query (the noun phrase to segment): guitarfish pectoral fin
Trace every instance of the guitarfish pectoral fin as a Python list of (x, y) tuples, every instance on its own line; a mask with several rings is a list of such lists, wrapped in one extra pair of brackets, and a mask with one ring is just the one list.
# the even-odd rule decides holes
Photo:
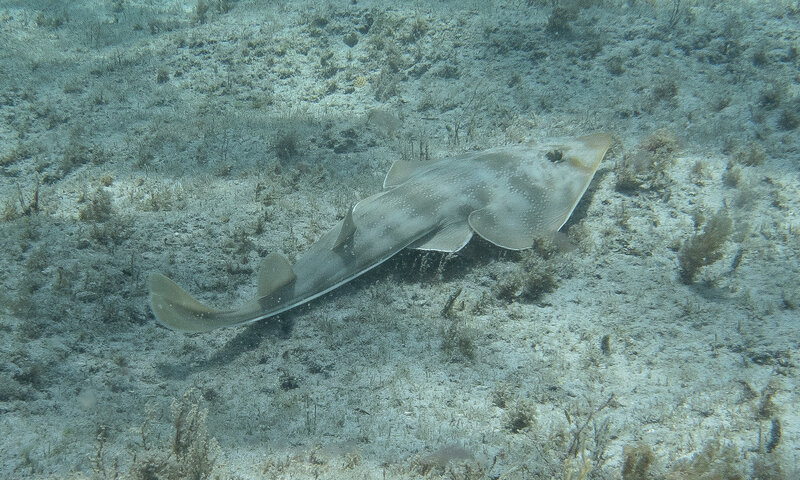
[(473, 233), (469, 224), (465, 221), (461, 221), (444, 226), (432, 234), (424, 237), (418, 241), (409, 245), (409, 248), (428, 251), (435, 251), (453, 253), (462, 249), (469, 241), (472, 237)]
[(259, 271), (258, 278), (258, 297), (263, 297), (284, 286), (294, 281), (296, 276), (291, 265), (286, 257), (279, 253), (270, 253), (262, 260)]
[(468, 222), (473, 231), (483, 238), (506, 249), (519, 250), (530, 248), (536, 237), (555, 233), (566, 223), (587, 188), (611, 143), (611, 136), (604, 133), (566, 139), (534, 146), (526, 153), (528, 166), (536, 173), (527, 180), (511, 178), (505, 188), (500, 188), (491, 201), (484, 207), (469, 213)]

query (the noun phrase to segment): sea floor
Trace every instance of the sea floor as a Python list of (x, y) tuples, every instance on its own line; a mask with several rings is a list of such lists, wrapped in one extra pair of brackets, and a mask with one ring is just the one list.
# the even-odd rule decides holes
[[(0, 453), (0, 478), (536, 479), (797, 478), (800, 474), (800, 355), (800, 7), (797, 2), (629, 1), (405, 2), (330, 2), (85, 0), (72, 2), (0, 1)], [(294, 259), (346, 214), (351, 204), (380, 190), (384, 175), (395, 160), (432, 160), (499, 145), (608, 131), (615, 141), (572, 218), (556, 237), (537, 240), (532, 251), (510, 252), (477, 238), (458, 254), (406, 251), (326, 296), (271, 320), (202, 334), (175, 333), (157, 324), (148, 306), (148, 274), (164, 272), (207, 304), (230, 308), (253, 298), (258, 261), (272, 251)]]

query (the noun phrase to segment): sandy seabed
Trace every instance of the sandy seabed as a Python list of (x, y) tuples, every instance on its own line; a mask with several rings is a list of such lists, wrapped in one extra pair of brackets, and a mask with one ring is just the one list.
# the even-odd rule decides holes
[[(0, 478), (233, 478), (672, 479), (799, 478), (800, 428), (797, 367), (800, 319), (800, 7), (796, 2), (630, 1), (404, 2), (353, 1), (329, 2), (87, 0), (83, 2), (0, 1)], [(147, 277), (160, 270), (211, 305), (240, 306), (254, 295), (258, 261), (272, 251), (295, 258), (341, 218), (353, 203), (378, 191), (394, 160), (431, 160), (504, 144), (602, 131), (611, 133), (615, 141), (574, 215), (556, 238), (542, 239), (528, 252), (509, 252), (476, 238), (458, 255), (405, 251), (351, 283), (292, 312), (252, 325), (187, 336), (158, 326), (148, 306)]]

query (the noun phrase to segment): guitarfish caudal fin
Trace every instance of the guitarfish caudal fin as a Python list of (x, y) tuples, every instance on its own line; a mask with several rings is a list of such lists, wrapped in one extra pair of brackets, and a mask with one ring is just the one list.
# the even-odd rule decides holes
[[(153, 273), (150, 278), (150, 303), (158, 321), (171, 329), (189, 332), (206, 332), (220, 327), (240, 324), (257, 319), (253, 318), (253, 311), (258, 308), (257, 301), (249, 303), (240, 309), (231, 311), (220, 311), (204, 305), (170, 279), (159, 273)], [(258, 277), (258, 298), (264, 297), (295, 280), (295, 275), (287, 259), (282, 254), (270, 253), (262, 261)]]

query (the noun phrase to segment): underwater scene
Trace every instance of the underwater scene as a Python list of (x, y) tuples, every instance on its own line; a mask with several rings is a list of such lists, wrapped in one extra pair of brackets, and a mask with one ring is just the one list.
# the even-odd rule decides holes
[(800, 3), (796, 0), (417, 0), (413, 1), (123, 0), (0, 0), (0, 479), (494, 479), (800, 479)]

